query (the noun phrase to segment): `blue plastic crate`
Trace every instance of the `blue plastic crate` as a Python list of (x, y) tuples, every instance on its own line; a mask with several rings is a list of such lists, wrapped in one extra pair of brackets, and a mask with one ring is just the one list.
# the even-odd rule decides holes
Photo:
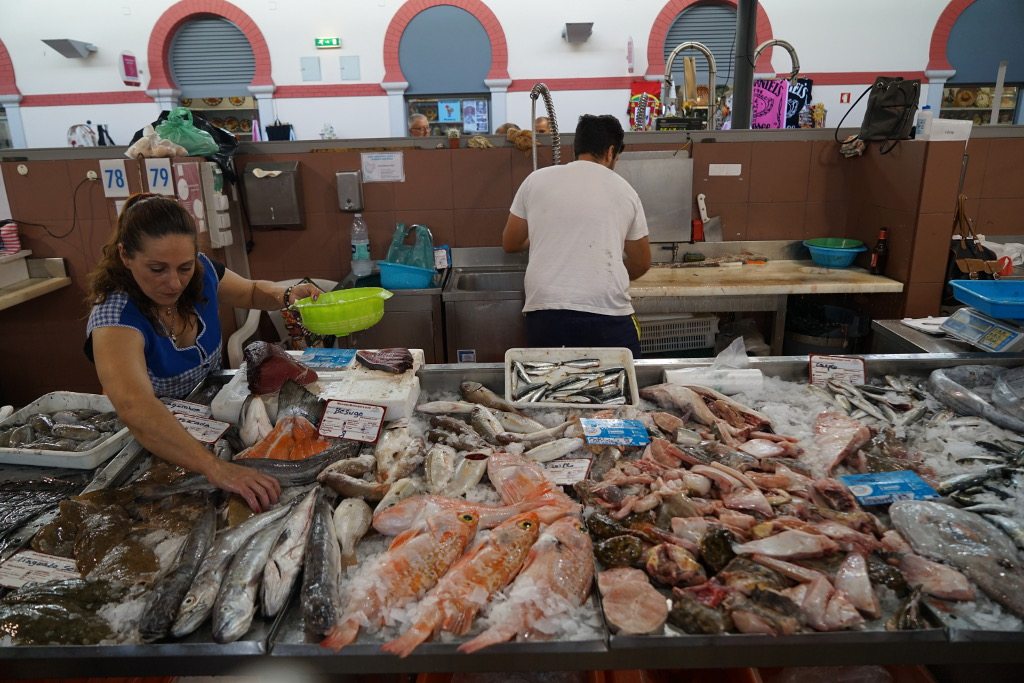
[(1014, 280), (952, 280), (950, 282), (956, 299), (994, 318), (1016, 320), (1024, 320), (1024, 281)]

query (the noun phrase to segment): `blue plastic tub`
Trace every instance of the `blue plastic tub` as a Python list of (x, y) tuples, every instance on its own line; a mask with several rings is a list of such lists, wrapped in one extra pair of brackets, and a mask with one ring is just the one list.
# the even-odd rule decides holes
[(1024, 320), (1024, 281), (1014, 280), (951, 280), (950, 284), (956, 299), (994, 318), (1016, 320)]
[(382, 286), (387, 289), (425, 289), (431, 286), (436, 270), (382, 261), (378, 261)]
[(858, 254), (868, 249), (862, 244), (853, 248), (837, 248), (816, 246), (808, 240), (802, 242), (810, 251), (812, 262), (817, 265), (828, 268), (846, 268), (851, 266)]

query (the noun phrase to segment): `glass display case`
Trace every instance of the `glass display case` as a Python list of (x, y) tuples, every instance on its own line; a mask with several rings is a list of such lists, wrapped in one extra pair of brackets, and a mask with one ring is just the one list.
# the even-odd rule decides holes
[[(995, 95), (995, 85), (963, 85), (954, 87), (944, 87), (940, 114), (942, 118), (969, 120), (976, 125), (988, 125)], [(1005, 85), (998, 106), (998, 124), (1012, 124), (1015, 120), (1020, 95), (1021, 87), (1016, 85)]]
[[(490, 117), (490, 94), (462, 94), (449, 96), (416, 96), (407, 98), (407, 107), (408, 117), (418, 113), (426, 116), (430, 124), (430, 135), (437, 136), (446, 135), (448, 130), (455, 129), (464, 135), (487, 134), (493, 129)], [(494, 125), (499, 125), (503, 122), (494, 122)]]

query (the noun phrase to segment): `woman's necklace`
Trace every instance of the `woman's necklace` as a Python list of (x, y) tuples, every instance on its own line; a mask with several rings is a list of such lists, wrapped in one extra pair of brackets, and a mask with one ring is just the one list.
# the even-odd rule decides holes
[[(166, 309), (166, 313), (170, 320), (165, 326), (173, 344), (177, 345), (177, 337), (178, 333), (175, 332), (175, 324), (177, 316), (174, 308), (169, 305)], [(187, 326), (187, 320), (181, 331), (179, 333), (184, 333)]]

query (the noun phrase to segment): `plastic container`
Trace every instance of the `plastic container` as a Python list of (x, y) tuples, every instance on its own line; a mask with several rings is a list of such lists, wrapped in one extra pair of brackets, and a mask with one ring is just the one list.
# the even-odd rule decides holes
[(852, 265), (855, 259), (858, 254), (868, 249), (860, 242), (860, 246), (849, 248), (836, 248), (832, 247), (816, 246), (812, 244), (812, 240), (805, 240), (803, 243), (810, 251), (812, 262), (817, 265), (828, 268), (846, 268)]
[(368, 229), (360, 213), (355, 213), (351, 228), (351, 271), (357, 277), (364, 277), (372, 273), (373, 267), (373, 262), (370, 257)]
[(430, 287), (436, 271), (432, 269), (381, 261), (378, 265), (380, 271), (381, 283), (384, 287), (391, 289), (422, 289)]
[[(90, 450), (78, 452), (72, 452), (19, 448), (0, 448), (0, 463), (50, 467), (61, 467), (75, 469), (94, 469), (121, 449), (132, 438), (128, 428), (124, 427)], [(108, 398), (101, 395), (62, 391), (47, 393), (27, 406), (15, 412), (0, 423), (0, 429), (12, 424), (24, 422), (31, 415), (41, 412), (51, 413), (62, 410), (89, 409), (104, 412), (114, 410)]]
[(950, 284), (957, 300), (995, 318), (1015, 320), (1024, 320), (1024, 281), (1010, 280), (951, 280)]
[(394, 295), (385, 289), (375, 287), (338, 290), (321, 294), (315, 302), (310, 296), (292, 304), (300, 315), (303, 326), (310, 331), (319, 334), (327, 334), (342, 336), (370, 328), (382, 319), (384, 312), (384, 302)]
[(850, 238), (823, 237), (810, 239), (805, 241), (804, 246), (812, 247), (810, 246), (837, 249), (850, 249), (865, 246), (862, 241)]
[(930, 105), (926, 105), (921, 108), (917, 115), (915, 130), (915, 138), (919, 140), (926, 140), (929, 138), (933, 116)]
[(641, 352), (645, 354), (698, 349), (713, 348), (718, 330), (718, 319), (715, 315), (705, 316), (697, 316), (690, 314), (664, 314), (648, 315), (637, 316), (640, 327)]
[[(513, 361), (557, 362), (588, 358), (598, 359), (599, 363), (598, 370), (602, 368), (621, 367), (626, 371), (626, 404), (637, 406), (640, 402), (632, 354), (629, 349), (614, 347), (562, 347), (560, 348), (510, 348), (505, 352), (504, 373), (505, 398), (512, 402), (513, 380)], [(541, 408), (574, 408), (582, 410), (607, 408), (607, 404), (595, 404), (552, 402), (539, 401), (535, 402), (518, 401), (513, 403), (518, 406)], [(582, 371), (569, 367), (554, 369), (550, 374), (543, 376), (544, 381), (555, 382), (568, 376), (568, 371), (578, 372)]]

